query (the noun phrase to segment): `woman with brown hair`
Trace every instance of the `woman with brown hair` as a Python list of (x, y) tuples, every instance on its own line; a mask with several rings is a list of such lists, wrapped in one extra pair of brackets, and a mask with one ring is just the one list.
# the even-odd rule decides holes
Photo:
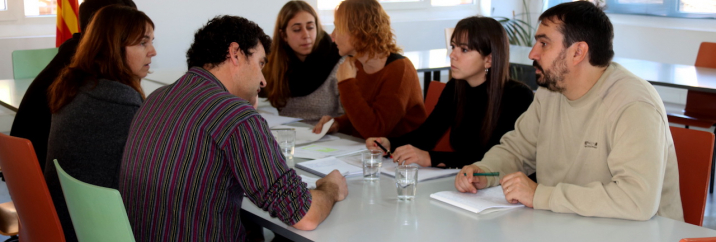
[(324, 32), (316, 13), (310, 5), (303, 1), (288, 1), (280, 11), (276, 21), (268, 64), (263, 70), (267, 83), (265, 93), (272, 106), (277, 108), (280, 115), (301, 118), (309, 124), (315, 124), (323, 115), (338, 116), (344, 114), (340, 103), (336, 77), (337, 67), (341, 60), (338, 50), (328, 34)]
[[(533, 99), (533, 92), (525, 84), (509, 79), (509, 46), (506, 32), (499, 22), (490, 17), (468, 17), (458, 22), (451, 38), (452, 51), (450, 54), (452, 78), (446, 85), (434, 110), (423, 124), (416, 130), (400, 137), (390, 138), (368, 138), (365, 145), (369, 148), (376, 147), (375, 140), (388, 149), (392, 149), (394, 161), (405, 161), (406, 164), (415, 163), (425, 167), (432, 166), (439, 167), (458, 168), (482, 159), (483, 155), (493, 146), (499, 143), (501, 137), (507, 132), (514, 129), (514, 125), (517, 119), (529, 106)], [(455, 152), (445, 152), (431, 151), (450, 127), (450, 144)]]
[(339, 67), (337, 74), (340, 99), (346, 114), (336, 117), (324, 116), (314, 128), (314, 132), (319, 133), (324, 124), (334, 119), (329, 131), (334, 132), (338, 130), (361, 138), (386, 136), (397, 137), (416, 129), (426, 118), (426, 114), (417, 72), (410, 60), (399, 54), (401, 50), (396, 44), (394, 35), (391, 30), (389, 17), (376, 0), (347, 0), (340, 3), (335, 12), (335, 29), (332, 36), (338, 47), (340, 56), (349, 56)]
[(67, 173), (81, 181), (100, 186), (118, 189), (118, 178), (122, 155), (132, 119), (145, 98), (139, 81), (148, 74), (151, 58), (157, 54), (152, 43), (154, 36), (154, 24), (144, 13), (134, 8), (110, 4), (97, 12), (84, 33), (72, 62), (64, 69), (48, 91), (50, 108), (52, 117), (44, 175), (64, 231), (67, 241), (77, 241), (53, 161), (57, 159), (59, 163)]

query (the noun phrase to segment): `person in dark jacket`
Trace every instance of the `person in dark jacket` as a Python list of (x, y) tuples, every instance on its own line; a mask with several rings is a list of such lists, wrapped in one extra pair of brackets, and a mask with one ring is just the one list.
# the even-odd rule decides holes
[(77, 241), (53, 160), (57, 160), (61, 167), (71, 176), (81, 181), (95, 185), (117, 189), (119, 185), (118, 177), (125, 143), (127, 139), (132, 119), (142, 103), (144, 96), (139, 81), (148, 74), (151, 60), (157, 54), (152, 43), (154, 36), (154, 25), (150, 18), (142, 12), (127, 6), (112, 5), (100, 9), (88, 27), (79, 44), (75, 55), (71, 62), (48, 89), (49, 108), (52, 116), (44, 175), (65, 234), (67, 241)]
[(71, 59), (74, 55), (81, 38), (94, 13), (104, 6), (115, 4), (136, 8), (135, 3), (131, 0), (86, 0), (80, 5), (79, 12), (81, 33), (74, 33), (71, 39), (67, 40), (59, 47), (58, 52), (51, 62), (41, 71), (31, 84), (24, 95), (14, 119), (11, 130), (10, 135), (17, 137), (25, 138), (31, 141), (35, 150), (41, 169), (44, 170), (47, 148), (47, 142), (50, 130), (51, 115), (48, 103), (47, 92), (49, 87), (60, 74), (61, 70), (70, 64)]
[[(443, 90), (436, 106), (425, 122), (417, 129), (403, 136), (390, 138), (380, 137), (367, 138), (366, 143), (367, 147), (372, 149), (377, 148), (374, 141), (378, 141), (387, 149), (392, 150), (393, 159), (407, 164), (416, 163), (421, 166), (430, 167), (460, 168), (481, 159), (490, 148), (500, 142), (500, 138), (506, 133), (514, 129), (515, 122), (533, 101), (533, 92), (526, 84), (509, 79), (509, 46), (506, 32), (499, 22), (490, 17), (468, 17), (458, 22), (451, 38), (452, 51), (450, 55), (452, 80), (448, 82)], [(450, 129), (450, 144), (454, 151), (450, 152), (432, 150), (448, 129)]]

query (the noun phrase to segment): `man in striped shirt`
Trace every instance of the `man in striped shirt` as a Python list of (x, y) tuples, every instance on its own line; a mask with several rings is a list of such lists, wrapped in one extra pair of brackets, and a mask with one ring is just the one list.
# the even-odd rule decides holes
[(257, 24), (240, 17), (221, 16), (213, 19), (196, 32), (194, 42), (186, 55), (190, 70), (173, 84), (159, 89), (149, 96), (134, 118), (126, 144), (120, 174), (120, 188), (131, 224), (137, 241), (244, 241), (246, 236), (240, 220), (240, 210), (244, 194), (255, 204), (289, 225), (301, 230), (312, 230), (327, 217), (335, 202), (343, 200), (348, 193), (345, 179), (336, 170), (317, 182), (318, 189), (309, 191), (294, 170), (288, 168), (278, 146), (265, 122), (252, 106), (256, 102), (258, 90), (266, 83), (260, 69), (266, 64), (266, 48), (270, 47), (270, 39)]

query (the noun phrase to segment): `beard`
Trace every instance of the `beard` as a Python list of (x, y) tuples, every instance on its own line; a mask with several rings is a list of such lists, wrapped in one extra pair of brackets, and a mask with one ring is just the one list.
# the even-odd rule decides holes
[(538, 86), (544, 87), (551, 91), (556, 92), (562, 92), (566, 89), (560, 85), (563, 81), (564, 77), (569, 71), (567, 67), (566, 60), (566, 49), (563, 49), (560, 53), (558, 57), (553, 61), (551, 70), (546, 70), (542, 69), (541, 65), (536, 61), (533, 62), (533, 66), (537, 69), (541, 71), (541, 74), (537, 74), (537, 82)]

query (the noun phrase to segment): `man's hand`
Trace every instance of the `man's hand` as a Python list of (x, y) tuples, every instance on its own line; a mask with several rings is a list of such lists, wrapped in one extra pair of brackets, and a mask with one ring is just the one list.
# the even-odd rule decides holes
[(528, 176), (521, 172), (517, 172), (505, 176), (500, 180), (506, 200), (511, 203), (521, 203), (528, 207), (533, 208), (533, 200), (536, 189), (538, 184), (532, 181)]
[[(326, 116), (328, 115), (325, 116), (324, 115), (314, 127), (313, 129), (313, 133), (320, 134), (323, 128), (323, 125), (332, 119), (334, 119), (330, 116)], [(338, 123), (334, 121), (327, 133), (334, 133), (338, 131), (339, 129)]]
[(462, 168), (460, 172), (456, 175), (455, 184), (456, 189), (461, 192), (465, 193), (467, 192), (472, 193), (476, 193), (478, 189), (482, 189), (487, 187), (487, 180), (484, 176), (480, 176), (474, 177), (472, 173), (481, 173), (485, 172), (475, 165), (467, 165)]
[(353, 78), (355, 78), (357, 74), (357, 69), (355, 66), (355, 59), (352, 57), (347, 57), (344, 61), (339, 67), (336, 74), (338, 82), (339, 83), (346, 80)]
[(344, 176), (337, 170), (333, 170), (332, 172), (327, 175), (323, 178), (316, 181), (317, 189), (321, 189), (327, 187), (325, 186), (331, 187), (335, 187), (335, 189), (329, 188), (323, 190), (334, 195), (334, 198), (336, 202), (344, 200), (348, 194), (348, 190), (346, 180)]
[(429, 152), (419, 149), (411, 145), (405, 145), (397, 148), (393, 154), (393, 160), (396, 162), (403, 162), (403, 160), (405, 165), (415, 163), (423, 167), (431, 167), (431, 160)]

